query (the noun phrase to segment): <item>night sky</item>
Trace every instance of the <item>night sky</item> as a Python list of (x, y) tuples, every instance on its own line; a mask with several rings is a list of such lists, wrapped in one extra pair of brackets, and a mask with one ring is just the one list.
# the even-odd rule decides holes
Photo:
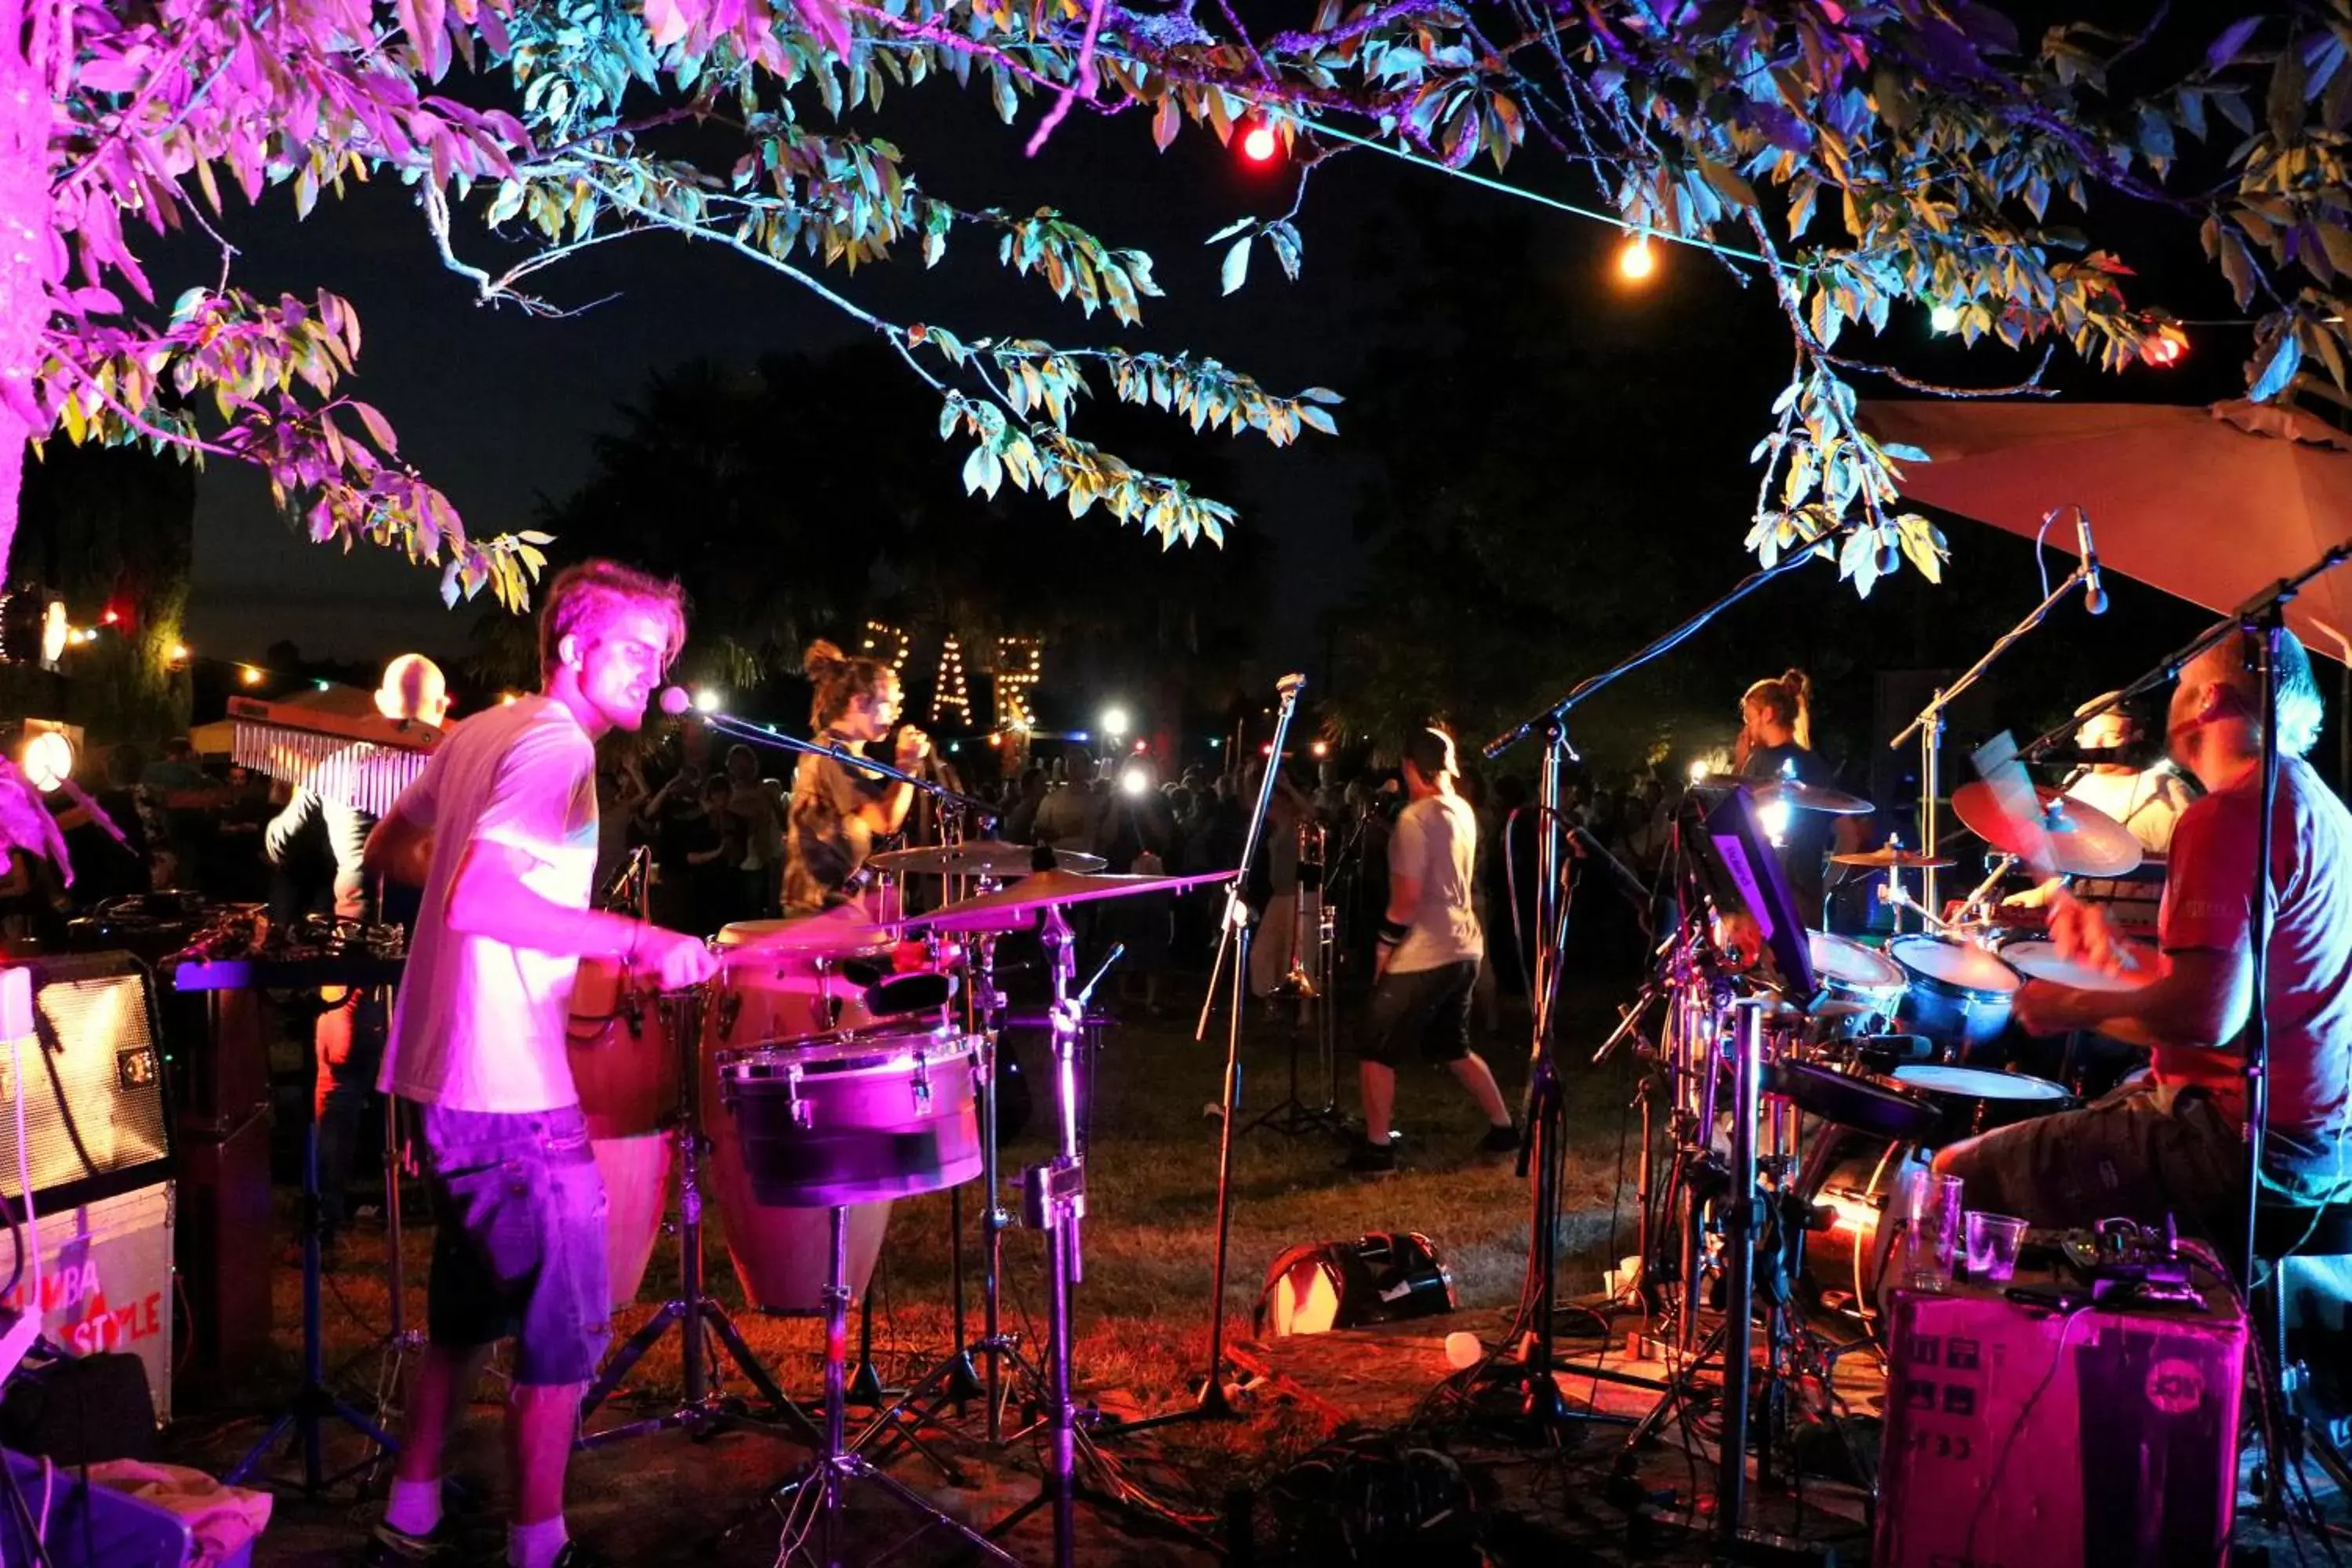
[[(353, 300), (367, 329), (354, 394), (379, 405), (400, 430), (403, 455), (447, 491), (477, 535), (530, 525), (538, 497), (563, 495), (590, 471), (589, 437), (656, 372), (700, 356), (745, 365), (769, 351), (816, 352), (854, 342), (862, 329), (792, 282), (732, 253), (653, 235), (589, 252), (540, 276), (561, 303), (609, 300), (572, 320), (547, 321), (475, 306), (465, 280), (440, 268), (404, 188), (381, 181), (297, 224), (282, 194), (229, 216), (240, 284), (259, 292), (328, 287)], [(1351, 264), (1371, 217), (1447, 183), (1367, 154), (1335, 161), (1318, 174), (1308, 210), (1306, 274), (1287, 284), (1261, 245), (1247, 289), (1221, 300), (1214, 251), (1201, 242), (1238, 216), (1287, 207), (1293, 175), (1243, 167), (1205, 134), (1187, 134), (1164, 156), (1152, 150), (1145, 119), (1072, 117), (1034, 163), (1020, 155), (1023, 136), (948, 86), (894, 95), (876, 128), (898, 142), (927, 188), (963, 207), (1056, 205), (1112, 245), (1147, 249), (1169, 299), (1146, 301), (1143, 328), (1123, 331), (1103, 311), (1091, 323), (1035, 279), (1015, 280), (995, 262), (993, 237), (960, 231), (940, 268), (925, 274), (916, 260), (823, 278), (869, 308), (901, 321), (934, 321), (969, 337), (1004, 331), (1214, 355), (1280, 392), (1321, 383), (1345, 392), (1358, 352), (1349, 327), (1375, 300)], [(257, 476), (217, 463), (201, 479), (191, 640), (202, 653), (249, 658), (283, 636), (312, 657), (376, 658), (408, 647), (462, 647), (463, 630), (438, 605), (436, 576), (362, 547), (347, 559), (301, 542), (273, 513)], [(1349, 516), (1361, 470), (1347, 459), (1345, 407), (1341, 436), (1275, 453), (1260, 437), (1209, 437), (1237, 458), (1244, 522), (1275, 537), (1284, 603), (1299, 613), (1266, 639), (1272, 658), (1306, 646), (1315, 612), (1344, 596), (1358, 574)], [(158, 273), (159, 295), (209, 276), (218, 264), (207, 247), (175, 240)], [(874, 458), (898, 444), (936, 440), (932, 428), (876, 427)], [(470, 257), (496, 256), (499, 247), (476, 228)]]
[[(869, 130), (898, 142), (924, 187), (962, 207), (1057, 205), (1110, 245), (1148, 250), (1168, 299), (1147, 301), (1140, 330), (1093, 320), (997, 265), (992, 237), (960, 230), (937, 271), (909, 260), (822, 279), (884, 316), (946, 324), (967, 338), (995, 332), (1213, 354), (1284, 393), (1318, 384), (1357, 393), (1367, 351), (1412, 333), (1395, 315), (1391, 251), (1399, 234), (1517, 208), (1537, 226), (1522, 283), (1555, 302), (1559, 330), (1654, 332), (1669, 397), (1680, 379), (1735, 374), (1769, 387), (1788, 362), (1769, 294), (1694, 252), (1672, 248), (1649, 289), (1627, 291), (1610, 271), (1617, 237), (1606, 226), (1533, 208), (1368, 152), (1333, 158), (1316, 172), (1302, 217), (1306, 271), (1288, 284), (1261, 244), (1244, 291), (1221, 300), (1211, 234), (1244, 214), (1275, 215), (1290, 205), (1296, 172), (1250, 167), (1192, 126), (1160, 155), (1141, 116), (1072, 116), (1035, 162), (1020, 152), (1035, 110), (1006, 129), (976, 96), (942, 82), (895, 94)], [(601, 302), (572, 320), (547, 321), (474, 306), (465, 280), (440, 268), (404, 187), (381, 181), (297, 224), (283, 192), (229, 217), (239, 283), (258, 292), (330, 287), (355, 301), (368, 331), (354, 393), (379, 405), (400, 429), (404, 455), (447, 491), (477, 535), (530, 526), (539, 497), (563, 495), (591, 471), (590, 437), (657, 372), (699, 357), (746, 366), (769, 352), (817, 353), (856, 341), (859, 327), (788, 280), (733, 254), (656, 234), (594, 249), (540, 276), (559, 304)], [(409, 647), (461, 655), (474, 609), (441, 610), (435, 574), (362, 546), (348, 557), (303, 542), (274, 515), (257, 476), (216, 463), (201, 481), (189, 639), (202, 656), (253, 659), (285, 637), (311, 658), (379, 658)], [(1201, 438), (1232, 455), (1243, 523), (1275, 541), (1273, 612), (1258, 640), (1267, 662), (1313, 664), (1319, 613), (1348, 599), (1365, 577), (1353, 524), (1361, 490), (1381, 474), (1340, 406), (1341, 435), (1276, 452), (1258, 437)], [(2186, 229), (2107, 200), (2090, 226), (2142, 269), (2133, 292), (2193, 319), (2235, 314)], [(2074, 396), (2191, 402), (2236, 394), (2244, 331), (2200, 329), (2189, 364), (2105, 377), (2058, 358), (2057, 382)], [(1768, 389), (1734, 427), (1696, 427), (1674, 452), (1612, 455), (1655, 473), (1658, 502), (1670, 514), (1696, 472), (1744, 474), (1747, 450), (1769, 425)], [(1686, 595), (1659, 607), (1660, 627), (1724, 590), (1744, 569), (1745, 516), (1675, 517), (1671, 547), (1687, 563)], [(1871, 353), (1951, 380), (1988, 385), (2021, 374), (2017, 356), (1928, 339), (1922, 311), (1905, 307)], [(2036, 597), (2022, 549), (1974, 524), (1951, 525), (1961, 570), (2013, 578), (2019, 612)], [(2195, 615), (2105, 620), (2096, 634), (2112, 655), (2154, 658)], [(1732, 342), (1706, 341), (1682, 325), (1701, 296), (1732, 298), (1760, 329)], [(215, 275), (217, 258), (184, 238), (162, 248), (159, 293)], [(1594, 195), (1550, 159), (1528, 154), (1509, 167), (1511, 182), (1589, 204)], [(864, 461), (888, 463), (892, 448), (937, 440), (933, 426), (877, 423)], [(460, 253), (492, 267), (523, 255), (460, 222)], [(972, 505), (971, 526), (1003, 530), (1008, 552), (1024, 548), (1018, 531)], [(1905, 591), (1872, 616), (1920, 615), (1924, 599)], [(1571, 425), (1605, 427), (1606, 407), (1562, 412)]]

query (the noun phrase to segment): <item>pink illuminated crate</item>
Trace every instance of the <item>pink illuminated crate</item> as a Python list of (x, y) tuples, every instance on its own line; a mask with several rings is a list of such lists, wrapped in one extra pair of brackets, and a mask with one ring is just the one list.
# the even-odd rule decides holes
[(2225, 1562), (2235, 1499), (2237, 1439), (2247, 1326), (2223, 1295), (2210, 1295), (2205, 1311), (2122, 1311), (2092, 1306), (2064, 1316), (2007, 1300), (1997, 1289), (1959, 1286), (1944, 1295), (1895, 1292), (1874, 1563), (1885, 1568), (2207, 1568)]

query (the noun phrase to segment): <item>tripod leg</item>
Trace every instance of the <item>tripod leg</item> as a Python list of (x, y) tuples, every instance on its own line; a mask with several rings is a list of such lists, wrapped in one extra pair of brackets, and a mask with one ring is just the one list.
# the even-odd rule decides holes
[(684, 1316), (683, 1303), (672, 1300), (645, 1323), (610, 1361), (583, 1397), (581, 1411), (583, 1421), (619, 1388), (628, 1373), (670, 1327)]

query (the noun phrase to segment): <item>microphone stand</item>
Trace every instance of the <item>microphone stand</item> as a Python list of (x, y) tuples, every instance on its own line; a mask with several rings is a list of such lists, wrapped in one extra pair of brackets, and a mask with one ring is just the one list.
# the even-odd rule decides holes
[(1743, 578), (1729, 592), (1626, 658), (1580, 683), (1560, 700), (1497, 736), (1482, 750), (1490, 761), (1540, 730), (1544, 739), (1537, 810), (1545, 826), (1539, 845), (1535, 892), (1536, 949), (1530, 976), (1531, 1028), (1530, 1073), (1517, 1173), (1530, 1181), (1532, 1214), (1528, 1274), (1534, 1284), (1532, 1298), (1514, 1334), (1525, 1336), (1526, 1349), (1515, 1376), (1525, 1391), (1523, 1411), (1549, 1439), (1569, 1422), (1595, 1423), (1616, 1419), (1569, 1408), (1559, 1387), (1554, 1321), (1557, 1289), (1561, 1136), (1564, 1103), (1554, 1052), (1554, 1004), (1563, 967), (1568, 900), (1563, 889), (1562, 784), (1566, 765), (1578, 758), (1568, 733), (1570, 711), (1625, 675), (1671, 651), (1755, 590), (1818, 559), (1829, 559), (1826, 545), (1818, 543)]
[[(2078, 562), (2077, 566), (2025, 617), (1993, 644), (1977, 662), (1948, 686), (1936, 689), (1927, 707), (1889, 742), (1890, 749), (1900, 748), (1915, 732), (1921, 737), (1920, 852), (1931, 858), (1937, 854), (1938, 839), (1937, 797), (1940, 788), (1940, 747), (1945, 727), (1944, 714), (1950, 704), (1976, 683), (1997, 658), (2045, 619), (2050, 611), (2079, 584), (2086, 584), (2091, 572), (2087, 562)], [(1922, 892), (1917, 908), (1924, 916), (1937, 910), (1937, 870), (1933, 866), (1921, 868)], [(2070, 733), (2088, 716), (2070, 719), (2065, 731)], [(1896, 929), (1900, 929), (1900, 905), (1896, 905)]]
[(1239, 862), (1230, 885), (1221, 936), (1195, 1033), (1196, 1043), (1203, 1041), (1228, 952), (1233, 955), (1226, 1062), (1223, 1088), (1217, 1188), (1217, 1212), (1211, 1297), (1211, 1335), (1206, 1379), (1193, 1408), (1116, 1425), (1118, 1431), (1141, 1430), (1191, 1419), (1222, 1419), (1237, 1414), (1223, 1387), (1225, 1293), (1232, 1218), (1232, 1160), (1241, 1099), (1242, 1072), (1239, 1052), (1244, 1005), (1248, 996), (1250, 913), (1243, 900), (1268, 814), (1288, 730), (1306, 680), (1302, 674), (1289, 674), (1277, 682), (1279, 707), (1271, 747)]
[(995, 824), (1003, 814), (990, 803), (871, 757), (839, 743), (828, 743), (788, 736), (722, 713), (703, 713), (700, 717), (714, 731), (735, 740), (804, 754), (826, 757), (863, 773), (912, 787), (933, 797), (942, 805), (967, 811), (984, 823)]

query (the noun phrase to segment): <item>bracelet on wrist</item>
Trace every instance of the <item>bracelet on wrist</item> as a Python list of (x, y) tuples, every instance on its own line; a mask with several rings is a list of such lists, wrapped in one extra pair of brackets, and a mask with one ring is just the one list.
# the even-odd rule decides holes
[(1383, 919), (1379, 929), (1378, 940), (1381, 944), (1392, 946), (1401, 943), (1409, 933), (1410, 927), (1404, 923)]

